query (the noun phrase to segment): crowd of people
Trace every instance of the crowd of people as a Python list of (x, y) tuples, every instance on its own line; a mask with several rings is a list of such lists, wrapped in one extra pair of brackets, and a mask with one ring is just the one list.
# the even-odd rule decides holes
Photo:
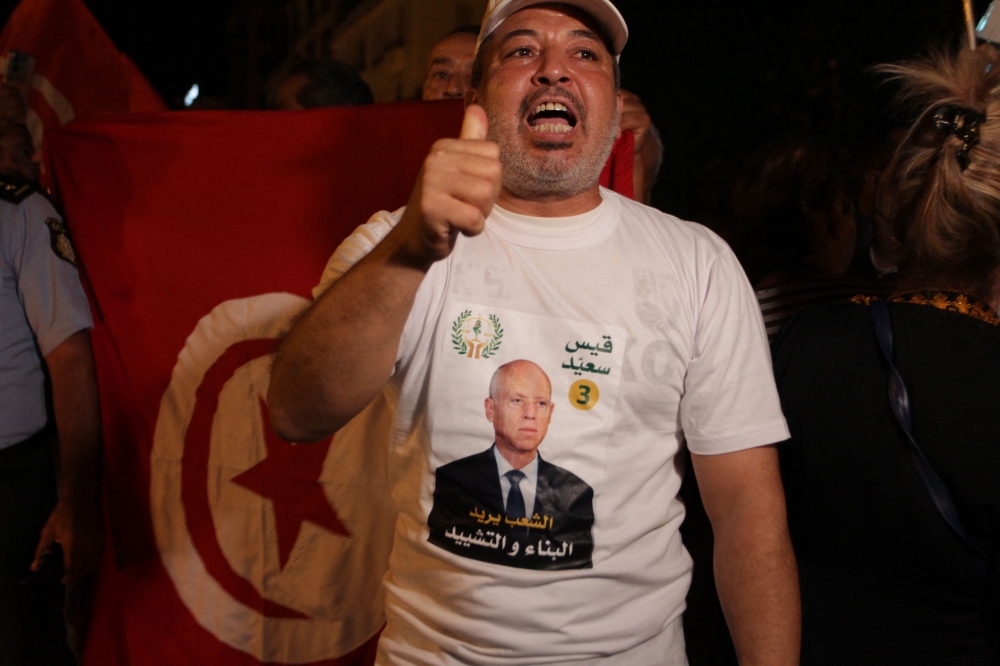
[[(880, 68), (914, 119), (859, 156), (822, 137), (794, 134), (760, 148), (731, 178), (723, 179), (704, 225), (681, 220), (648, 206), (664, 153), (660, 134), (639, 97), (622, 88), (619, 65), (629, 28), (610, 0), (490, 0), (482, 26), (463, 26), (444, 36), (428, 54), (422, 100), (466, 100), (461, 136), (434, 143), (404, 210), (377, 213), (333, 254), (312, 307), (294, 325), (275, 357), (267, 401), (275, 430), (288, 441), (315, 442), (337, 432), (390, 385), (394, 399), (393, 440), (357, 443), (391, 447), (397, 524), (377, 664), (743, 664), (1000, 665), (1000, 425), (993, 411), (1000, 389), (1000, 53), (987, 43)], [(93, 325), (62, 218), (37, 186), (39, 158), (24, 122), (23, 92), (0, 88), (0, 664), (73, 664), (61, 622), (62, 587), (93, 569), (99, 552), (99, 407), (88, 329)], [(365, 80), (342, 62), (291, 60), (271, 77), (270, 106), (284, 110), (374, 103)], [(632, 199), (600, 186), (602, 172), (623, 140), (631, 142)], [(704, 603), (719, 604), (733, 655), (698, 644), (720, 636), (692, 622), (710, 622)], [(680, 525), (703, 506), (709, 533)], [(697, 483), (697, 498), (680, 492), (687, 465)]]

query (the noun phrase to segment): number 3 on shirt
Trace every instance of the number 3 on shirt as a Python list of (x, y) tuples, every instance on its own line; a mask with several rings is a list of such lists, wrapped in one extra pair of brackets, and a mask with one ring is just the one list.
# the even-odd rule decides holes
[(569, 396), (570, 403), (574, 408), (585, 411), (591, 409), (596, 406), (600, 396), (599, 390), (596, 384), (589, 380), (583, 379), (576, 382), (570, 387)]

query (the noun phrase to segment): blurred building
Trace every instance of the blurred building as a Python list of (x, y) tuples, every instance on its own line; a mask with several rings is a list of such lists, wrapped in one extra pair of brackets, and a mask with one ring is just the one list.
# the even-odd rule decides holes
[(284, 0), (237, 0), (227, 23), (227, 33), (230, 44), (231, 70), (228, 108), (253, 109), (261, 108), (264, 103), (266, 83), (270, 74), (287, 55), (289, 46), (288, 14)]
[(307, 57), (332, 56), (349, 64), (356, 69), (369, 84), (378, 103), (417, 98), (423, 78), (426, 58), (435, 43), (455, 28), (463, 25), (480, 23), (488, 0), (288, 0), (285, 6), (291, 51)]

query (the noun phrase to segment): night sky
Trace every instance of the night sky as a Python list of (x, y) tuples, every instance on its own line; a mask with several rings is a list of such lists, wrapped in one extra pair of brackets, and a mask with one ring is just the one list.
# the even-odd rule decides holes
[[(779, 0), (735, 2), (644, 0), (615, 0), (631, 27), (631, 38), (622, 59), (625, 86), (642, 96), (663, 136), (667, 153), (654, 201), (669, 211), (696, 216), (699, 203), (691, 198), (697, 180), (713, 170), (723, 171), (771, 138), (795, 131), (819, 132), (851, 145), (872, 141), (891, 121), (889, 90), (867, 71), (873, 64), (917, 55), (928, 48), (957, 44), (963, 33), (962, 0), (802, 0)], [(225, 96), (229, 91), (230, 55), (224, 25), (238, 0), (84, 0), (119, 48), (130, 56), (168, 103), (180, 98), (193, 83), (199, 83), (204, 95)], [(16, 2), (0, 0), (0, 17), (5, 19)], [(989, 0), (975, 1), (977, 16), (984, 12)]]

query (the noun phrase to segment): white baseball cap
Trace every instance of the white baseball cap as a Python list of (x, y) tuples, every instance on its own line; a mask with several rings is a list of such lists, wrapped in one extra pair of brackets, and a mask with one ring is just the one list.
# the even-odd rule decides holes
[(535, 5), (553, 3), (571, 6), (579, 9), (594, 18), (603, 29), (614, 56), (619, 57), (628, 39), (628, 28), (621, 14), (609, 0), (489, 0), (482, 24), (481, 30), (477, 43), (477, 52), (483, 41), (510, 16), (520, 10)]

